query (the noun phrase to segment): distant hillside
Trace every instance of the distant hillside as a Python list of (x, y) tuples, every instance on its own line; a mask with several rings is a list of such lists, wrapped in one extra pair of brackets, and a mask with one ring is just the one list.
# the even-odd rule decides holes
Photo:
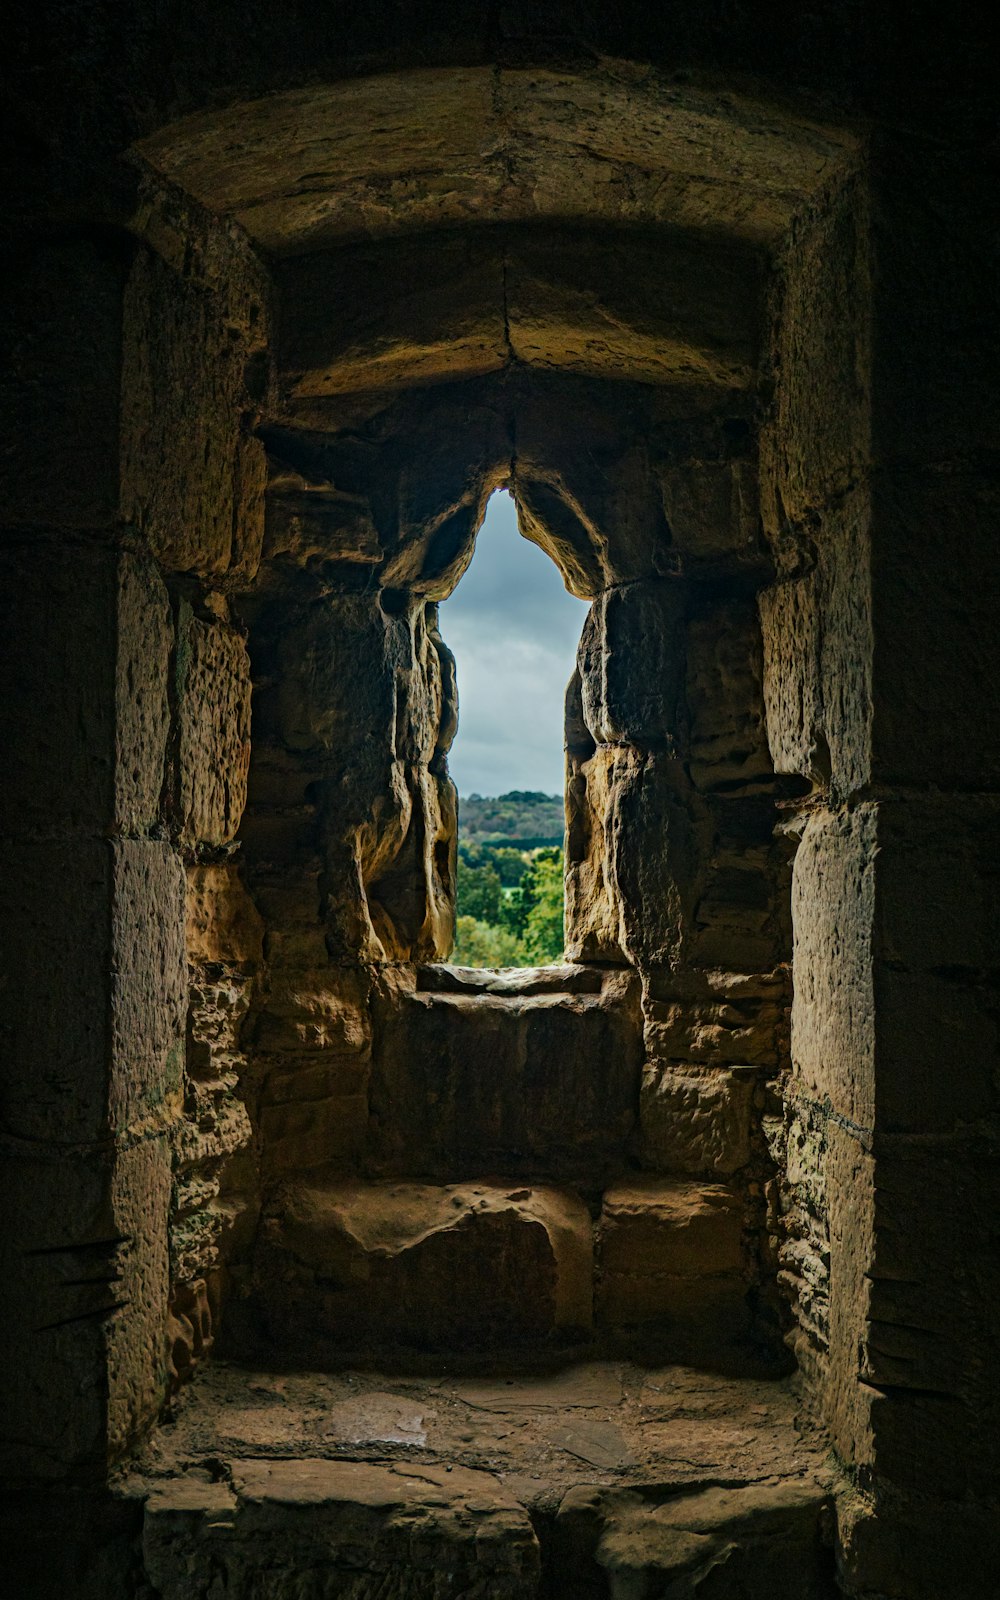
[(485, 797), (474, 794), (459, 799), (459, 839), (471, 842), (509, 843), (528, 848), (562, 844), (564, 829), (564, 804), (562, 796), (530, 791), (513, 791), (497, 797)]

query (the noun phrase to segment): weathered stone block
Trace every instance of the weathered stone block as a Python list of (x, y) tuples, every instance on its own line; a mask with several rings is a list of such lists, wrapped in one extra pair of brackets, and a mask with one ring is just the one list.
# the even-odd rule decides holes
[(823, 516), (821, 539), (811, 541), (799, 557), (808, 570), (760, 593), (759, 602), (764, 645), (764, 687), (769, 745), (776, 772), (800, 774), (821, 788), (832, 782), (835, 791), (845, 796), (870, 781), (872, 770), (872, 625), (868, 507), (864, 492), (856, 488)]
[(143, 1539), (145, 1574), (165, 1600), (188, 1600), (193, 1595), (207, 1595), (220, 1581), (235, 1594), (255, 1590), (265, 1572), (271, 1600), (300, 1600), (306, 1591), (360, 1599), (377, 1593), (381, 1600), (437, 1600), (449, 1591), (471, 1600), (535, 1600), (540, 1580), (539, 1548), (528, 1513), (492, 1475), (459, 1467), (387, 1465), (321, 1460), (267, 1461), (238, 1460), (232, 1463), (232, 1484), (208, 1483), (201, 1474), (156, 1485), (146, 1500)]
[(364, 780), (373, 765), (392, 759), (395, 707), (393, 666), (410, 662), (410, 634), (404, 619), (385, 618), (373, 597), (344, 596), (324, 599), (283, 620), (275, 652), (276, 683), (258, 696), (254, 711), (255, 732), (300, 756), (333, 757), (353, 786)]
[(219, 845), (234, 839), (244, 810), (250, 754), (250, 666), (243, 638), (225, 623), (207, 623), (194, 619), (182, 607), (178, 645), (178, 737), (179, 819), (184, 839)]
[(825, 725), (821, 669), (823, 599), (819, 571), (814, 567), (801, 577), (791, 578), (762, 590), (758, 596), (763, 642), (763, 688), (769, 749), (776, 773), (795, 773), (822, 785), (829, 777), (829, 748)]
[(368, 1011), (368, 975), (360, 969), (339, 968), (331, 965), (322, 968), (302, 971), (282, 968), (273, 973), (255, 1024), (254, 1040), (259, 1049), (269, 1052), (331, 1051), (337, 1054), (352, 1054), (366, 1049), (370, 1041), (370, 1025)]
[(115, 658), (115, 815), (122, 832), (131, 833), (146, 831), (159, 815), (164, 773), (164, 759), (170, 719), (168, 696), (169, 660), (174, 641), (174, 624), (166, 589), (153, 562), (138, 555), (122, 554), (117, 565), (117, 648)]
[(8, 1148), (2, 1167), (7, 1214), (3, 1260), (5, 1283), (17, 1314), (8, 1318), (4, 1348), (5, 1381), (0, 1451), (4, 1476), (13, 1482), (99, 1475), (157, 1413), (165, 1392), (165, 1329), (168, 1283), (167, 1225), (170, 1196), (170, 1155), (167, 1139), (157, 1137), (126, 1147), (31, 1143)]
[(263, 443), (250, 435), (244, 424), (260, 397), (248, 394), (248, 372), (267, 343), (259, 265), (250, 253), (233, 250), (233, 235), (220, 228), (208, 247), (221, 277), (229, 279), (225, 289), (185, 279), (149, 249), (137, 252), (125, 298), (126, 335), (122, 384), (122, 513), (147, 536), (154, 553), (167, 569), (210, 577), (236, 573), (251, 579), (259, 562), (263, 531), (263, 496), (266, 468)]
[(629, 960), (642, 967), (671, 964), (693, 932), (692, 918), (713, 837), (712, 818), (703, 803), (679, 787), (671, 757), (622, 747), (599, 747), (589, 759), (574, 762), (567, 800), (566, 954), (574, 960)]
[(255, 1062), (255, 1071), (263, 1074), (259, 1095), (259, 1119), (262, 1175), (266, 1178), (298, 1172), (319, 1166), (349, 1165), (361, 1155), (368, 1130), (370, 1058), (365, 1050), (346, 1053), (327, 1049), (301, 1058), (282, 1056)]
[(769, 785), (774, 776), (767, 745), (763, 703), (761, 645), (758, 618), (749, 603), (730, 600), (713, 604), (711, 609), (692, 618), (686, 632), (686, 697), (690, 720), (689, 745), (691, 779), (698, 790), (730, 792)]
[(517, 359), (530, 365), (570, 369), (583, 374), (616, 377), (624, 370), (637, 379), (654, 383), (704, 381), (737, 383), (753, 358), (756, 286), (739, 251), (678, 241), (670, 252), (634, 237), (625, 242), (612, 231), (590, 239), (582, 250), (575, 234), (541, 237), (534, 231), (514, 234), (507, 246), (505, 282), (510, 343)]
[[(400, 238), (390, 255), (370, 246), (291, 258), (279, 267), (283, 307), (279, 355), (282, 380), (295, 399), (322, 398), (334, 394), (452, 380), (500, 368), (509, 355), (505, 327), (504, 262), (492, 245), (464, 238), (424, 240), (418, 236)], [(342, 306), (342, 315), (330, 320), (329, 305)]]
[(828, 1099), (835, 1110), (862, 1127), (872, 1127), (875, 1105), (875, 1020), (872, 963), (872, 944), (876, 886), (877, 808), (868, 803), (848, 812), (820, 812), (809, 819), (794, 861), (792, 895), (794, 938), (794, 988), (791, 1023), (793, 1067), (803, 1090), (817, 1099)]
[(172, 622), (164, 586), (151, 562), (139, 556), (111, 550), (43, 544), (6, 548), (0, 557), (0, 623), (6, 643), (0, 674), (0, 741), (18, 756), (0, 802), (4, 832), (10, 836), (36, 831), (50, 837), (60, 826), (88, 833), (145, 831), (158, 817), (168, 730), (167, 671), (172, 639)]
[(282, 1186), (267, 1208), (256, 1257), (254, 1297), (270, 1339), (284, 1349), (434, 1348), (479, 1350), (570, 1336), (590, 1326), (592, 1255), (590, 1216), (582, 1202), (568, 1192), (542, 1188), (504, 1189), (479, 1184), (435, 1186), (316, 1179)]
[(111, 1070), (107, 1113), (112, 1127), (121, 1133), (131, 1122), (150, 1117), (169, 1123), (177, 1113), (184, 1057), (184, 1026), (187, 977), (184, 946), (185, 870), (170, 846), (149, 841), (121, 840), (112, 844), (113, 874), (110, 1006)]
[(483, 974), (478, 992), (450, 993), (384, 987), (377, 1005), (371, 1099), (373, 1124), (369, 1158), (377, 1171), (412, 1176), (472, 1177), (486, 1169), (545, 1178), (595, 1178), (621, 1166), (636, 1116), (641, 1053), (638, 993), (627, 975), (609, 973), (595, 993), (533, 992), (529, 973), (524, 993), (513, 980), (501, 994), (490, 991), (488, 974)]
[(675, 579), (651, 579), (606, 590), (593, 602), (585, 622), (578, 653), (583, 719), (596, 744), (657, 745), (673, 749), (684, 748), (687, 718), (684, 701), (686, 585)]
[(772, 970), (787, 956), (789, 945), (787, 919), (780, 899), (787, 877), (775, 852), (747, 845), (743, 850), (717, 849), (701, 875), (689, 946), (691, 961), (701, 968), (722, 968), (740, 973)]
[(186, 942), (188, 962), (197, 965), (208, 963), (243, 968), (257, 966), (262, 959), (263, 921), (241, 878), (239, 868), (231, 865), (196, 865), (187, 868), (186, 917)]
[(168, 1263), (168, 1230), (171, 1193), (170, 1145), (167, 1137), (157, 1137), (116, 1152), (111, 1187), (111, 1210), (115, 1231), (121, 1242), (116, 1265), (120, 1276), (111, 1288), (122, 1315), (112, 1311), (106, 1323), (107, 1453), (111, 1462), (121, 1457), (145, 1427), (155, 1419), (165, 1396), (167, 1373), (166, 1325), (169, 1284)]
[(755, 463), (746, 460), (718, 461), (687, 461), (658, 468), (664, 510), (675, 545), (683, 552), (685, 570), (722, 566), (728, 571), (734, 563), (753, 566), (761, 561)]
[[(556, 563), (570, 592), (588, 600), (615, 586), (672, 572), (677, 565), (646, 443), (622, 437), (619, 419), (585, 382), (567, 377), (558, 382), (525, 389), (519, 400), (517, 416), (517, 500), (520, 531), (547, 552)], [(587, 450), (580, 450), (581, 423), (585, 417)]]
[(640, 1097), (640, 1145), (643, 1164), (662, 1172), (730, 1175), (749, 1162), (754, 1074), (728, 1072), (710, 1068), (682, 1067), (652, 1060), (644, 1068)]
[(658, 1505), (634, 1491), (581, 1486), (570, 1490), (561, 1503), (556, 1522), (556, 1539), (564, 1558), (559, 1567), (576, 1578), (573, 1594), (598, 1593), (598, 1582), (615, 1596), (711, 1593), (720, 1600), (768, 1600), (779, 1594), (795, 1595), (796, 1600), (834, 1600), (834, 1556), (825, 1532), (830, 1509), (830, 1486), (820, 1475), (795, 1482), (706, 1489), (698, 1493), (671, 1495)]
[(713, 970), (692, 975), (683, 983), (674, 972), (653, 971), (645, 976), (643, 1006), (645, 1021), (644, 1033), (647, 1056), (681, 1063), (696, 1062), (708, 1067), (755, 1065), (778, 1067), (779, 1042), (786, 1025), (788, 992), (787, 975), (782, 971), (749, 975)]
[(716, 1337), (741, 1331), (741, 1308), (746, 1286), (743, 1276), (743, 1211), (738, 1195), (721, 1185), (672, 1182), (646, 1177), (607, 1191), (603, 1201), (598, 1247), (599, 1269), (596, 1316), (601, 1327), (610, 1328), (705, 1321)]

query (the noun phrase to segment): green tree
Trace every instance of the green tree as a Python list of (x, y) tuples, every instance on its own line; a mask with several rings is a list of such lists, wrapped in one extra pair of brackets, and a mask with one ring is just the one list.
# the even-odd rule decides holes
[(500, 924), (503, 893), (500, 877), (492, 865), (487, 863), (477, 866), (468, 864), (460, 858), (458, 863), (457, 880), (457, 910), (459, 917), (469, 917), (487, 924)]
[(455, 964), (476, 967), (521, 966), (526, 964), (524, 951), (519, 941), (508, 929), (479, 920), (471, 916), (461, 915), (457, 918), (455, 943), (450, 960)]
[(490, 863), (496, 871), (504, 888), (515, 887), (519, 885), (528, 868), (529, 858), (525, 852), (508, 846), (499, 846), (495, 847), (485, 846), (484, 850)]
[(525, 903), (523, 942), (528, 958), (535, 964), (561, 961), (564, 951), (564, 904), (563, 853), (561, 849), (542, 849), (536, 852), (522, 881), (521, 890)]

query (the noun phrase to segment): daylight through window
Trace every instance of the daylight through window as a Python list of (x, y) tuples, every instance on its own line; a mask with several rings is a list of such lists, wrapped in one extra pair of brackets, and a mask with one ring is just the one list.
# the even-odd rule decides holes
[(518, 536), (515, 504), (506, 491), (491, 497), (469, 572), (441, 610), (441, 631), (456, 655), (460, 706), (459, 734), (448, 760), (460, 795), (456, 939), (452, 961), (473, 966), (532, 966), (560, 961), (564, 948), (563, 915), (563, 727), (565, 690), (572, 671), (587, 604), (568, 594), (555, 566), (539, 548)]

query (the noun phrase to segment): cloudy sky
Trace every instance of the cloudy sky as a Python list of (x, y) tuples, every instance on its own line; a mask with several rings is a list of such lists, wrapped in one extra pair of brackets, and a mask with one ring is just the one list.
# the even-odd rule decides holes
[(470, 568), (451, 597), (440, 606), (440, 630), (457, 661), (460, 714), (459, 731), (448, 762), (460, 793), (493, 796), (515, 789), (563, 793), (563, 701), (587, 607), (566, 591), (554, 562), (517, 533), (514, 503), (506, 492), (492, 496)]

